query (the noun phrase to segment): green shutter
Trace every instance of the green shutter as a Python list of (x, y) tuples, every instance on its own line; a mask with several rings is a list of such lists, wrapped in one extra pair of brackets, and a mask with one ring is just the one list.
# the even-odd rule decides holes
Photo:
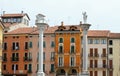
[(51, 64), (51, 72), (54, 72), (54, 64)]
[(51, 47), (54, 47), (55, 45), (53, 40), (51, 43)]
[(32, 42), (30, 42), (29, 47), (32, 48)]
[(45, 73), (45, 64), (43, 64), (43, 70)]
[(46, 47), (45, 40), (43, 43), (43, 47), (45, 48)]

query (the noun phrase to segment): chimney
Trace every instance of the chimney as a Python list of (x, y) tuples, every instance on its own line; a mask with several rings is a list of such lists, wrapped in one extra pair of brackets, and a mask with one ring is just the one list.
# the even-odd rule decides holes
[(21, 14), (25, 13), (23, 12), (25, 11), (21, 11)]
[(61, 26), (65, 25), (64, 24), (63, 20), (61, 23)]
[(3, 16), (5, 13), (5, 11), (3, 11)]

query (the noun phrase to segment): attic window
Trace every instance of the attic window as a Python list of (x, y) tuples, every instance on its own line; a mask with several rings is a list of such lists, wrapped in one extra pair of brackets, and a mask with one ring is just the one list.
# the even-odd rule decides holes
[(76, 30), (72, 28), (71, 30), (74, 31)]

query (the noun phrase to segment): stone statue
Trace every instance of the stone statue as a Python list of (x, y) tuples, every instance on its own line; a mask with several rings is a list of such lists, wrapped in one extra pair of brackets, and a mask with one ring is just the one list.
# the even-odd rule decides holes
[(83, 14), (83, 22), (86, 23), (87, 23), (87, 17), (86, 12), (81, 13)]

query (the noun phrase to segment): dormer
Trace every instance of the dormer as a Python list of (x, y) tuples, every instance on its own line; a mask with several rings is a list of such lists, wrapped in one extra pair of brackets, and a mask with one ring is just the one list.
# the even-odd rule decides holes
[(23, 11), (20, 13), (16, 13), (12, 14), (14, 13), (10, 14), (6, 14), (4, 13), (1, 17), (3, 23), (12, 23), (10, 24), (18, 23), (22, 23), (26, 25), (29, 25), (30, 18), (29, 17), (26, 13), (23, 13)]
[(61, 22), (61, 26), (58, 27), (59, 32), (60, 31), (62, 31), (67, 28), (65, 27), (63, 22)]
[(78, 28), (75, 26), (70, 26), (70, 29), (68, 30), (74, 31)]

